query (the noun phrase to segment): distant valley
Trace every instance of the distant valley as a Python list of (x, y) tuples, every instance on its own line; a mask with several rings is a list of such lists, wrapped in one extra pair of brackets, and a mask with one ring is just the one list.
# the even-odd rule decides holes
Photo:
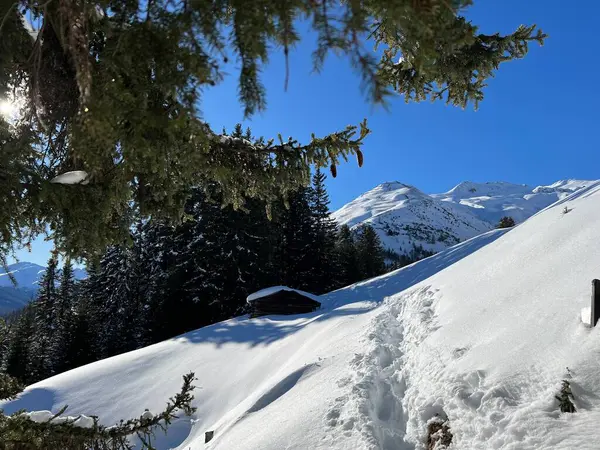
[[(45, 267), (29, 262), (19, 262), (8, 266), (9, 272), (15, 278), (16, 284), (15, 286), (6, 271), (0, 268), (0, 316), (20, 308), (24, 306), (37, 295), (38, 284), (45, 271)], [(74, 274), (76, 279), (82, 279), (86, 277), (86, 272), (82, 269), (75, 269)]]

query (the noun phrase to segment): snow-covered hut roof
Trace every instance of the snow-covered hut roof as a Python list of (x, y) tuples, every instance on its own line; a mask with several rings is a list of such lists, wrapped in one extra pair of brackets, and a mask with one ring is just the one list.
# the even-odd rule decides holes
[(251, 294), (247, 298), (247, 303), (269, 296), (281, 291), (288, 291), (295, 292), (301, 295), (311, 299), (318, 302), (318, 298), (316, 295), (300, 290), (295, 289), (285, 286), (274, 286), (263, 289)]

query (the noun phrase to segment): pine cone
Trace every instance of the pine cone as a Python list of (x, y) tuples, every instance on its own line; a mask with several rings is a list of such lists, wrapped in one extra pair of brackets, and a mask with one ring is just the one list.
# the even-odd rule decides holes
[(362, 150), (356, 150), (356, 154), (358, 163), (358, 166), (361, 167), (363, 166), (363, 153), (360, 151)]

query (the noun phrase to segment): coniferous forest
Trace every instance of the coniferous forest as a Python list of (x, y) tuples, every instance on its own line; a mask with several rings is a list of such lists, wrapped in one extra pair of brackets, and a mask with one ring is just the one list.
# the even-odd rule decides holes
[[(264, 202), (247, 199), (245, 211), (223, 206), (217, 193), (205, 188), (192, 189), (186, 208), (187, 220), (176, 226), (159, 223), (140, 222), (132, 229), (130, 243), (109, 247), (99, 260), (88, 265), (88, 279), (75, 283), (71, 262), (59, 267), (57, 254), (52, 255), (40, 285), (37, 299), (24, 309), (7, 318), (1, 362), (7, 373), (28, 384), (91, 362), (135, 349), (245, 313), (247, 295), (259, 289), (274, 285), (284, 285), (320, 294), (381, 274), (388, 270), (413, 262), (409, 255), (392, 255), (385, 251), (375, 231), (369, 226), (353, 231), (347, 226), (337, 227), (330, 216), (328, 196), (325, 185), (326, 175), (318, 169), (313, 175), (311, 185), (291, 193), (286, 204), (282, 201), (271, 207), (271, 218), (266, 217)], [(238, 126), (232, 136), (251, 136)]]

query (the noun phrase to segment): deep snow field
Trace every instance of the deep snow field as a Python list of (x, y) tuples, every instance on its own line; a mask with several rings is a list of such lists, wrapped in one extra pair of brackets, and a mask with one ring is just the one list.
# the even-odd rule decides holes
[[(159, 412), (169, 397), (179, 390), (182, 375), (193, 370), (197, 378), (194, 405), (198, 408), (193, 418), (180, 418), (156, 444), (157, 448), (243, 450), (324, 449), (365, 449), (408, 450), (425, 448), (426, 423), (438, 413), (448, 418), (454, 449), (595, 449), (600, 447), (600, 331), (583, 325), (580, 312), (590, 304), (591, 280), (600, 276), (600, 183), (593, 184), (550, 206), (513, 229), (491, 231), (400, 270), (319, 297), (324, 306), (314, 313), (296, 316), (241, 317), (203, 328), (149, 347), (84, 366), (30, 386), (18, 399), (3, 406), (8, 414), (19, 409), (56, 411), (68, 403), (68, 414), (97, 414), (106, 425), (143, 413), (145, 408)], [(555, 396), (569, 367), (576, 414), (560, 414)], [(214, 430), (214, 438), (205, 445), (204, 432)], [(563, 214), (565, 204), (571, 211)]]

